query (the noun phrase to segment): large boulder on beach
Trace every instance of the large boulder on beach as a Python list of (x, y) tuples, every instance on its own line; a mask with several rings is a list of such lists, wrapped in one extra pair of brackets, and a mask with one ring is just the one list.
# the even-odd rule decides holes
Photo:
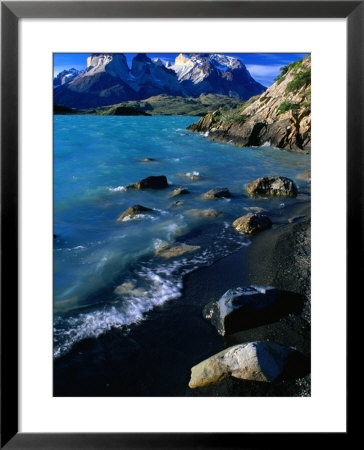
[(233, 222), (233, 225), (237, 231), (246, 233), (247, 234), (252, 235), (269, 228), (272, 226), (272, 223), (268, 216), (262, 214), (250, 213), (240, 217)]
[(160, 176), (150, 176), (135, 183), (126, 186), (127, 189), (136, 189), (140, 190), (149, 189), (161, 189), (169, 187), (166, 176), (162, 175)]
[(122, 221), (126, 218), (128, 217), (131, 218), (137, 215), (141, 215), (154, 210), (150, 209), (152, 208), (148, 208), (141, 205), (133, 205), (123, 212), (117, 220), (118, 221)]
[(174, 245), (167, 244), (163, 244), (157, 248), (155, 252), (156, 256), (168, 259), (174, 257), (180, 256), (197, 250), (201, 247), (199, 246), (195, 246), (183, 243), (179, 243)]
[(256, 342), (243, 343), (229, 348), (222, 351), (199, 363), (191, 369), (191, 376), (189, 384), (190, 388), (202, 387), (217, 383), (230, 376), (238, 379), (263, 382), (272, 382), (283, 373), (288, 364), (290, 356), (294, 353), (298, 353), (294, 348), (285, 346), (272, 342), (254, 341)]
[(247, 191), (250, 196), (278, 196), (297, 197), (298, 190), (294, 182), (290, 179), (285, 177), (279, 176), (269, 176), (265, 177), (262, 177), (252, 181), (246, 187)]
[(182, 187), (177, 187), (170, 193), (170, 197), (175, 197), (177, 196), (189, 194), (191, 192), (187, 189)]
[(223, 188), (216, 188), (212, 189), (202, 195), (206, 199), (211, 199), (230, 198), (231, 196), (231, 194), (227, 187), (226, 189), (225, 187)]
[(247, 286), (227, 290), (219, 300), (210, 302), (204, 307), (202, 313), (205, 319), (209, 320), (216, 329), (219, 334), (223, 336), (239, 331), (254, 323), (276, 304), (281, 298), (281, 292), (276, 288), (269, 286)]

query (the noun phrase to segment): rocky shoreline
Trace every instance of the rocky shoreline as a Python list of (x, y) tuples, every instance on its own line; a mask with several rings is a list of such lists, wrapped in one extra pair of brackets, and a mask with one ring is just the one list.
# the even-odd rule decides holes
[[(251, 246), (241, 255), (246, 259), (248, 272), (247, 279), (248, 284), (275, 286), (279, 289), (302, 295), (303, 304), (297, 306), (296, 311), (292, 311), (277, 318), (267, 318), (266, 323), (231, 334), (223, 337), (224, 347), (228, 348), (239, 344), (258, 341), (263, 342), (271, 342), (296, 349), (301, 355), (291, 366), (283, 377), (269, 383), (265, 382), (242, 380), (230, 377), (225, 379), (218, 384), (188, 390), (186, 395), (191, 396), (310, 396), (310, 388), (311, 380), (310, 371), (311, 335), (310, 324), (311, 285), (310, 272), (310, 203), (298, 203), (287, 209), (274, 228), (253, 237)], [(229, 265), (229, 256), (225, 260), (225, 266)], [(291, 223), (293, 217), (299, 217), (296, 222)]]
[(202, 133), (211, 140), (227, 143), (243, 147), (262, 146), (267, 145), (288, 150), (309, 153), (311, 148), (311, 60), (309, 56), (297, 62), (281, 68), (281, 74), (271, 86), (259, 96), (253, 97), (241, 108), (231, 111), (221, 108), (205, 115), (197, 122), (192, 124), (187, 128), (191, 131)]
[[(183, 297), (150, 312), (149, 319), (135, 327), (126, 335), (116, 329), (96, 339), (81, 342), (66, 356), (55, 363), (55, 372), (58, 384), (55, 389), (55, 396), (102, 395), (127, 396), (131, 395), (208, 396), (310, 396), (310, 204), (304, 192), (299, 193), (292, 180), (282, 177), (260, 177), (247, 185), (248, 196), (263, 198), (268, 201), (271, 196), (297, 197), (296, 203), (270, 211), (269, 218), (261, 211), (246, 214), (232, 224), (235, 228), (251, 235), (251, 245), (185, 277)], [(236, 316), (233, 322), (216, 324), (216, 304), (221, 308), (217, 313), (222, 318), (224, 314), (240, 312), (226, 294), (231, 291), (251, 295), (241, 300), (242, 314)], [(193, 251), (198, 247), (179, 242), (174, 246), (163, 246), (155, 251), (158, 257), (169, 258)], [(126, 187), (132, 190), (166, 188), (165, 176), (147, 178)], [(135, 204), (123, 213), (121, 220), (133, 214), (143, 214), (146, 208)], [(105, 376), (104, 364), (96, 362), (100, 355), (114, 354), (111, 360), (104, 360), (114, 368)], [(227, 195), (227, 188), (213, 189), (213, 198)], [(81, 359), (84, 365), (84, 373), (77, 370)], [(142, 361), (137, 356), (142, 349), (144, 356)], [(92, 371), (96, 384), (89, 380)], [(210, 360), (208, 371), (203, 364)], [(83, 376), (89, 377), (86, 384)], [(140, 376), (134, 376), (139, 369)], [(211, 300), (215, 306), (209, 307)], [(247, 218), (248, 229), (244, 222)], [(215, 319), (210, 321), (214, 313)]]

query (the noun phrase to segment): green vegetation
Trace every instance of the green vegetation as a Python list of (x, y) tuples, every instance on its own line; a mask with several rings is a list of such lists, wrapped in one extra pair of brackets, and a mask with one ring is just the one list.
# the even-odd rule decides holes
[(105, 115), (126, 116), (134, 116), (139, 115), (148, 116), (152, 115), (146, 112), (134, 107), (121, 105), (115, 105), (101, 112), (100, 115)]
[(311, 82), (311, 70), (306, 68), (300, 71), (296, 74), (294, 79), (287, 84), (287, 88), (286, 89), (287, 92), (296, 92), (301, 89), (301, 88), (310, 84)]
[(224, 122), (228, 123), (229, 124), (240, 123), (244, 123), (247, 119), (248, 116), (243, 114), (232, 114), (224, 118)]
[(274, 80), (279, 84), (282, 82), (288, 72), (292, 72), (295, 76), (293, 80), (288, 83), (286, 90), (287, 93), (292, 92), (296, 92), (303, 87), (309, 85), (311, 82), (311, 70), (305, 66), (304, 61), (311, 56), (307, 56), (300, 60), (283, 67), (280, 69), (281, 73)]
[[(202, 116), (210, 112), (223, 108), (228, 109), (240, 108), (245, 103), (239, 99), (232, 98), (227, 96), (216, 94), (210, 94), (196, 98), (187, 98), (175, 96), (163, 95), (154, 96), (144, 100), (138, 101), (130, 101), (108, 106), (78, 110), (68, 108), (72, 114), (99, 115), (181, 115)], [(62, 112), (53, 112), (59, 114)]]
[(273, 80), (279, 83), (277, 84), (279, 84), (283, 81), (284, 77), (286, 74), (288, 70), (289, 66), (284, 66), (280, 68), (281, 73)]
[(295, 110), (299, 108), (299, 105), (297, 104), (292, 103), (287, 100), (284, 100), (279, 106), (277, 110), (278, 114), (282, 114), (290, 110)]

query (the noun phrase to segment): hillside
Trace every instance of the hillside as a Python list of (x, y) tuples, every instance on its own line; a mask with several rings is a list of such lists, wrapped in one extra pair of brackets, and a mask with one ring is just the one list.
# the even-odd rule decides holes
[(281, 73), (276, 80), (263, 94), (253, 97), (240, 108), (233, 112), (220, 108), (202, 117), (198, 122), (191, 125), (188, 129), (192, 131), (208, 133), (208, 137), (213, 140), (227, 142), (243, 147), (268, 145), (280, 148), (309, 152), (311, 148), (311, 57), (307, 56), (301, 60), (281, 68)]
[[(244, 103), (243, 101), (223, 95), (214, 94), (210, 94), (196, 98), (165, 95), (154, 96), (142, 101), (131, 101), (120, 103), (115, 105), (79, 110), (67, 108), (67, 113), (95, 115), (139, 115), (167, 115), (179, 115), (202, 116), (219, 108), (236, 108), (241, 107)], [(65, 114), (65, 112), (58, 106), (55, 113)], [(120, 114), (120, 111), (130, 111), (130, 114)], [(115, 113), (119, 110), (119, 114)]]

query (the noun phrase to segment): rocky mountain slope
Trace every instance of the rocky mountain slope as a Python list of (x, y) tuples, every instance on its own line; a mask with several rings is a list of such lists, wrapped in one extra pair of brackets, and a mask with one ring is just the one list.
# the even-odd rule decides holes
[(53, 85), (56, 87), (66, 84), (73, 80), (76, 76), (80, 75), (83, 72), (74, 68), (70, 68), (72, 69), (61, 71), (54, 79)]
[(130, 69), (124, 54), (92, 54), (87, 60), (87, 68), (63, 84), (56, 76), (54, 84), (54, 103), (74, 108), (87, 108), (104, 106), (129, 101), (143, 100), (151, 96), (165, 95), (197, 98), (201, 95), (214, 94), (219, 94), (234, 98), (245, 100), (264, 91), (264, 86), (254, 80), (244, 65), (236, 58), (215, 54), (180, 54), (172, 65), (157, 58), (153, 60), (145, 54), (140, 53), (133, 58)]
[(219, 109), (202, 117), (198, 122), (191, 125), (188, 130), (207, 133), (210, 139), (231, 143), (240, 146), (257, 146), (268, 145), (280, 148), (309, 152), (311, 148), (311, 58), (308, 56), (300, 60), (282, 68), (280, 76), (276, 79), (275, 83), (259, 96), (251, 98), (243, 107), (232, 110)]

